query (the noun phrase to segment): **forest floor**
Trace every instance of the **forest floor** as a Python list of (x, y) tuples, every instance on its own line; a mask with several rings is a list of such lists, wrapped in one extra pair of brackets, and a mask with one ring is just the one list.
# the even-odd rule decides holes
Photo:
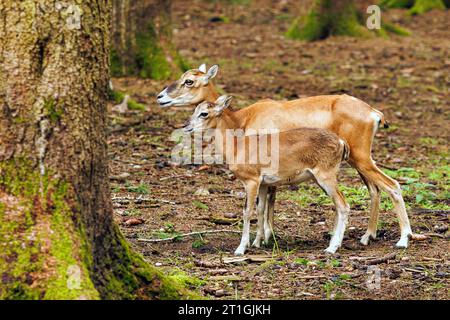
[[(340, 186), (351, 206), (351, 215), (343, 246), (334, 257), (325, 254), (334, 213), (331, 201), (312, 183), (302, 184), (297, 191), (284, 187), (278, 194), (275, 219), (276, 242), (260, 249), (251, 248), (245, 261), (227, 263), (240, 241), (240, 233), (222, 233), (180, 238), (156, 243), (140, 242), (138, 238), (163, 239), (190, 232), (209, 230), (240, 230), (240, 218), (243, 206), (242, 187), (223, 166), (170, 166), (170, 155), (175, 142), (170, 140), (172, 131), (180, 127), (192, 112), (192, 108), (160, 109), (154, 96), (170, 82), (128, 78), (114, 79), (114, 86), (148, 107), (146, 111), (130, 111), (125, 114), (110, 112), (111, 126), (109, 149), (112, 193), (116, 219), (129, 242), (151, 263), (163, 269), (196, 277), (188, 282), (212, 299), (448, 299), (450, 278), (449, 246), (450, 174), (448, 89), (450, 65), (450, 12), (432, 12), (416, 17), (407, 16), (404, 10), (392, 10), (382, 16), (412, 31), (412, 36), (368, 39), (335, 38), (309, 43), (287, 40), (282, 36), (297, 12), (293, 1), (257, 1), (226, 5), (211, 1), (173, 1), (174, 42), (193, 68), (203, 63), (221, 65), (215, 82), (220, 90), (235, 96), (234, 105), (240, 108), (262, 98), (287, 99), (313, 95), (347, 93), (362, 99), (383, 112), (391, 125), (389, 129), (380, 129), (376, 135), (373, 156), (382, 169), (401, 183), (414, 233), (429, 234), (425, 241), (411, 241), (407, 250), (394, 249), (394, 244), (399, 238), (398, 222), (387, 197), (383, 197), (377, 239), (365, 247), (358, 243), (368, 224), (369, 194), (354, 170), (345, 164), (340, 175)], [(223, 222), (223, 215), (235, 213), (238, 218)], [(381, 263), (373, 260), (393, 254), (397, 255)], [(379, 286), (371, 275), (379, 273)]]

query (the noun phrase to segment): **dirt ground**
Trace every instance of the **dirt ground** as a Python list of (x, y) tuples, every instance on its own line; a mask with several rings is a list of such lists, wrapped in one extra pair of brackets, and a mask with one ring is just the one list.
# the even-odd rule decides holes
[[(240, 233), (224, 233), (178, 238), (174, 241), (142, 242), (138, 238), (161, 239), (190, 232), (209, 230), (240, 230), (240, 218), (244, 202), (241, 184), (222, 166), (170, 166), (170, 153), (176, 142), (169, 140), (172, 131), (180, 127), (192, 112), (192, 108), (160, 109), (154, 96), (169, 83), (131, 78), (114, 79), (114, 85), (148, 107), (147, 112), (131, 111), (123, 115), (110, 112), (111, 126), (109, 149), (112, 193), (116, 219), (129, 242), (151, 263), (165, 270), (178, 270), (196, 278), (187, 281), (211, 299), (448, 299), (450, 270), (449, 253), (450, 174), (448, 145), (450, 112), (448, 91), (450, 63), (450, 11), (437, 11), (414, 17), (407, 16), (405, 11), (395, 9), (382, 15), (413, 33), (408, 37), (377, 38), (364, 40), (342, 37), (309, 43), (287, 40), (283, 36), (294, 16), (304, 8), (295, 5), (296, 1), (257, 1), (226, 5), (211, 1), (176, 1), (173, 8), (174, 40), (181, 53), (194, 68), (203, 63), (221, 65), (215, 82), (219, 89), (235, 96), (234, 106), (243, 107), (261, 98), (288, 99), (312, 95), (348, 93), (362, 99), (383, 112), (391, 125), (390, 129), (380, 129), (376, 135), (373, 157), (382, 168), (402, 184), (413, 231), (429, 235), (425, 241), (412, 241), (406, 250), (395, 249), (394, 244), (399, 238), (398, 224), (387, 197), (383, 201), (377, 239), (365, 247), (358, 243), (367, 228), (369, 196), (354, 170), (345, 164), (340, 175), (340, 183), (350, 203), (352, 211), (343, 247), (333, 256), (324, 254), (333, 220), (333, 206), (316, 186), (307, 183), (298, 190), (283, 188), (276, 203), (275, 230), (278, 240), (265, 248), (249, 250), (250, 260), (225, 264), (239, 243)], [(224, 214), (236, 213), (238, 219), (223, 221)], [(394, 253), (386, 262), (373, 261)]]

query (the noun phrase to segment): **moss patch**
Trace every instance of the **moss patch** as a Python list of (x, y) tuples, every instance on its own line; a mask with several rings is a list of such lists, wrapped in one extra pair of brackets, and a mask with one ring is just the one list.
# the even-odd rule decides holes
[(379, 5), (383, 8), (405, 8), (410, 9), (409, 14), (415, 15), (424, 13), (434, 9), (443, 10), (447, 8), (449, 4), (444, 1), (440, 0), (382, 0)]
[(44, 101), (44, 115), (49, 119), (52, 124), (57, 123), (60, 119), (63, 113), (63, 109), (57, 105), (54, 99), (47, 99), (49, 100)]
[[(84, 239), (77, 237), (78, 233), (72, 221), (71, 210), (67, 204), (68, 198), (67, 185), (53, 179), (48, 175), (42, 176), (35, 170), (31, 169), (30, 163), (20, 159), (16, 164), (11, 162), (0, 164), (0, 188), (3, 198), (8, 200), (0, 208), (0, 242), (5, 246), (0, 257), (0, 270), (2, 274), (2, 283), (0, 294), (0, 299), (57, 299), (98, 298), (98, 294), (91, 281), (83, 257), (87, 253), (82, 251)], [(78, 284), (73, 287), (67, 285), (70, 275), (67, 271), (70, 266), (75, 266), (79, 272)]]
[(116, 240), (124, 249), (117, 258), (122, 262), (118, 264), (111, 265), (111, 272), (105, 276), (107, 284), (103, 293), (104, 298), (109, 299), (201, 299), (200, 295), (192, 291), (187, 290), (186, 285), (189, 282), (186, 277), (178, 278), (171, 275), (165, 275), (162, 271), (150, 266), (139, 254), (132, 252), (121, 233), (117, 230), (119, 236)]
[(409, 13), (413, 15), (420, 14), (427, 12), (434, 9), (443, 10), (445, 10), (446, 7), (442, 0), (416, 0), (414, 6), (410, 9)]

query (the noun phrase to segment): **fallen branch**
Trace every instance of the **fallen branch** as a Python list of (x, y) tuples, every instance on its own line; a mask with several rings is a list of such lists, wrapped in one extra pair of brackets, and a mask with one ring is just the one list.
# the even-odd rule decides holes
[(191, 177), (191, 174), (178, 174), (180, 175), (176, 175), (164, 177), (160, 178), (159, 181), (163, 181), (173, 179), (175, 179), (187, 177)]
[(411, 268), (408, 268), (406, 267), (402, 269), (405, 271), (407, 271), (417, 273), (424, 273), (424, 271)]
[(138, 198), (130, 197), (116, 197), (112, 198), (112, 202), (122, 204), (128, 204), (131, 202), (133, 202), (137, 204), (144, 202), (157, 202), (174, 205), (178, 203), (176, 202), (163, 199), (153, 198), (144, 198), (141, 196), (136, 197)]
[(300, 279), (315, 279), (328, 278), (327, 276), (321, 275), (307, 275), (303, 276), (298, 276), (295, 278)]
[(433, 237), (446, 238), (446, 236), (438, 233), (424, 233), (423, 236), (429, 237)]
[(383, 168), (394, 171), (396, 171), (399, 169), (391, 166), (385, 165), (381, 163), (377, 163), (376, 165)]
[(233, 218), (233, 219), (222, 217), (210, 216), (206, 218), (203, 218), (203, 220), (206, 220), (212, 223), (213, 223), (221, 225), (232, 225), (241, 220), (242, 219), (237, 218)]
[(426, 261), (439, 262), (443, 262), (443, 259), (441, 258), (424, 257), (423, 258), (422, 256), (422, 260)]
[(389, 254), (383, 257), (366, 261), (365, 264), (370, 265), (374, 265), (384, 263), (388, 261), (389, 260), (395, 259), (397, 253), (394, 252), (394, 253)]
[(233, 230), (206, 230), (208, 231), (191, 232), (189, 233), (176, 235), (172, 237), (161, 239), (153, 239), (139, 238), (138, 241), (145, 242), (157, 242), (172, 241), (176, 239), (182, 238), (190, 236), (201, 235), (206, 234), (227, 233), (234, 233), (241, 234), (241, 231)]
[(240, 256), (228, 257), (223, 258), (223, 263), (228, 264), (232, 263), (253, 262), (265, 262), (271, 260), (279, 260), (279, 257), (276, 257), (272, 255), (248, 255), (244, 256)]
[(221, 266), (220, 264), (209, 261), (205, 261), (197, 260), (194, 262), (196, 266), (200, 267), (209, 268), (217, 268)]

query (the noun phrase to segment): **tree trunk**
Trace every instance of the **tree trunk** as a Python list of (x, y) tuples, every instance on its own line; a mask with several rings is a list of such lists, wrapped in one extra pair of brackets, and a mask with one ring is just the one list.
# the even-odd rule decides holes
[(113, 5), (112, 28), (113, 33), (112, 42), (112, 75), (117, 76), (131, 75), (162, 80), (170, 77), (181, 69), (188, 69), (172, 44), (171, 40), (172, 36), (171, 21), (171, 0), (113, 0)]
[(409, 11), (411, 15), (421, 14), (429, 11), (435, 9), (443, 10), (446, 9), (446, 6), (442, 0), (415, 0), (414, 6)]
[(0, 280), (0, 299), (42, 299), (150, 298), (181, 297), (185, 292), (178, 283), (150, 267), (137, 255), (132, 252), (113, 221), (108, 178), (106, 140), (106, 104), (109, 75), (109, 50), (110, 8), (107, 0), (98, 0), (61, 2), (53, 0), (1, 0), (0, 5)]
[(447, 7), (449, 7), (449, 1), (445, 0), (387, 0), (380, 1), (380, 6), (387, 8), (410, 8), (409, 13), (414, 15), (417, 14), (421, 14), (429, 11), (434, 9), (438, 9), (443, 10)]
[(368, 36), (369, 32), (359, 23), (357, 11), (352, 0), (316, 0), (312, 9), (305, 17), (301, 17), (295, 20), (288, 31), (286, 35), (290, 38), (310, 41), (322, 39), (332, 35), (364, 36)]

